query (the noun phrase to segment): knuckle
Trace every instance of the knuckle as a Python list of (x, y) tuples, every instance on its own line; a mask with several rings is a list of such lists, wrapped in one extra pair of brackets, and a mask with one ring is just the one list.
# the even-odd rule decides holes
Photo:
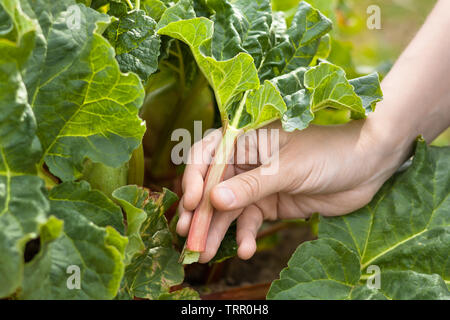
[(261, 184), (258, 178), (251, 174), (247, 174), (240, 177), (241, 183), (242, 181), (243, 188), (249, 197), (254, 197), (260, 194), (261, 190)]

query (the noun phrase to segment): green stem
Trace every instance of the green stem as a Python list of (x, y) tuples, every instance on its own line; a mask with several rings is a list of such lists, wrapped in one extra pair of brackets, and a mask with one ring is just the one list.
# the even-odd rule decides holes
[(144, 186), (145, 166), (145, 159), (144, 155), (143, 144), (141, 143), (140, 145), (133, 153), (129, 163), (128, 178), (128, 184), (131, 185)]
[(125, 0), (128, 5), (130, 8), (130, 9), (134, 9), (133, 5), (130, 0)]
[(141, 9), (140, 8), (140, 0), (136, 0), (135, 5), (137, 10)]
[(97, 189), (105, 193), (109, 197), (111, 197), (113, 191), (123, 186), (127, 185), (128, 167), (128, 163), (125, 164), (118, 168), (109, 167), (104, 165), (100, 163), (94, 163), (88, 160), (84, 168), (82, 178), (90, 183), (93, 189)]
[(239, 121), (241, 120), (241, 116), (245, 107), (248, 95), (250, 91), (246, 91), (244, 94), (244, 95), (236, 112), (236, 115), (232, 124), (231, 125), (232, 127), (237, 128), (239, 125)]

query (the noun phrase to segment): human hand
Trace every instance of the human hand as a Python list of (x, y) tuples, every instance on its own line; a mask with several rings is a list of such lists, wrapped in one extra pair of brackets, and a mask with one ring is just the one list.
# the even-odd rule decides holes
[[(247, 137), (250, 142), (242, 149), (238, 149), (238, 158), (250, 159), (249, 154), (258, 153), (259, 163), (255, 165), (235, 163), (228, 166), (225, 176), (225, 180), (211, 191), (211, 201), (215, 210), (208, 235), (206, 251), (201, 254), (200, 262), (206, 263), (214, 257), (226, 232), (233, 221), (237, 219), (237, 230), (238, 256), (243, 259), (249, 259), (256, 251), (256, 234), (264, 220), (307, 218), (317, 211), (326, 216), (335, 216), (349, 213), (362, 207), (368, 203), (383, 184), (398, 168), (405, 159), (408, 151), (403, 148), (396, 149), (368, 119), (339, 126), (311, 126), (305, 130), (287, 134), (276, 124), (271, 125), (269, 129), (279, 129), (279, 148), (269, 157), (263, 157), (267, 152), (267, 144), (259, 143), (258, 139), (259, 131)], [(221, 133), (219, 129), (192, 147), (191, 156), (202, 159), (201, 163), (194, 163), (187, 166), (183, 180), (183, 197), (179, 208), (180, 216), (176, 232), (185, 237), (188, 233), (193, 212), (200, 202), (203, 192), (204, 181), (210, 161), (221, 138)], [(270, 166), (278, 168), (278, 173), (267, 175), (262, 171)], [(241, 137), (242, 142), (247, 138)]]

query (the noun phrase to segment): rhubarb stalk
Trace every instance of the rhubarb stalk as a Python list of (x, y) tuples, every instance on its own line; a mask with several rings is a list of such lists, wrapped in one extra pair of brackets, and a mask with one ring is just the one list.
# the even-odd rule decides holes
[[(212, 219), (214, 209), (210, 200), (210, 195), (213, 188), (223, 181), (224, 175), (230, 160), (234, 153), (234, 149), (237, 139), (243, 132), (243, 130), (238, 130), (232, 127), (228, 127), (225, 131), (220, 145), (217, 147), (214, 158), (209, 168), (205, 181), (204, 193), (200, 203), (196, 209), (192, 220), (184, 254), (183, 256), (195, 256), (195, 253), (200, 253), (205, 251), (207, 238), (210, 224)], [(186, 263), (186, 258), (184, 262)]]

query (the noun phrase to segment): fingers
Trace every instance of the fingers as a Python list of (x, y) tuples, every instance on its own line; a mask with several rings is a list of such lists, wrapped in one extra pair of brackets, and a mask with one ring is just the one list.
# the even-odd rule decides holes
[(264, 165), (253, 170), (238, 175), (216, 186), (211, 192), (211, 200), (214, 207), (221, 211), (229, 211), (244, 208), (268, 196), (283, 190), (284, 186), (283, 179), (279, 179), (282, 174), (275, 174), (267, 175), (263, 174)]
[(176, 231), (180, 236), (185, 237), (188, 235), (189, 230), (192, 218), (192, 212), (188, 211), (184, 208), (183, 202), (183, 198), (182, 198), (179, 204), (178, 210), (179, 214), (179, 217), (176, 228)]
[(241, 214), (242, 210), (237, 210), (232, 212), (215, 212), (212, 220), (210, 229), (208, 233), (207, 241), (206, 245), (206, 249), (200, 256), (199, 263), (206, 263), (213, 259), (217, 252), (224, 237), (232, 222)]
[(184, 195), (183, 196), (183, 207), (185, 210), (192, 211), (196, 208), (200, 201), (203, 193), (204, 178), (205, 178), (207, 171), (215, 150), (222, 137), (221, 130), (216, 130), (202, 140), (196, 143), (191, 149), (186, 169), (183, 178), (182, 186)]
[(263, 220), (263, 215), (261, 211), (258, 207), (254, 206), (250, 206), (245, 209), (242, 215), (238, 218), (237, 225), (237, 236), (236, 238), (238, 246), (238, 255), (240, 259), (246, 260), (250, 259), (255, 253), (257, 248), (256, 239), (257, 233), (262, 224)]

